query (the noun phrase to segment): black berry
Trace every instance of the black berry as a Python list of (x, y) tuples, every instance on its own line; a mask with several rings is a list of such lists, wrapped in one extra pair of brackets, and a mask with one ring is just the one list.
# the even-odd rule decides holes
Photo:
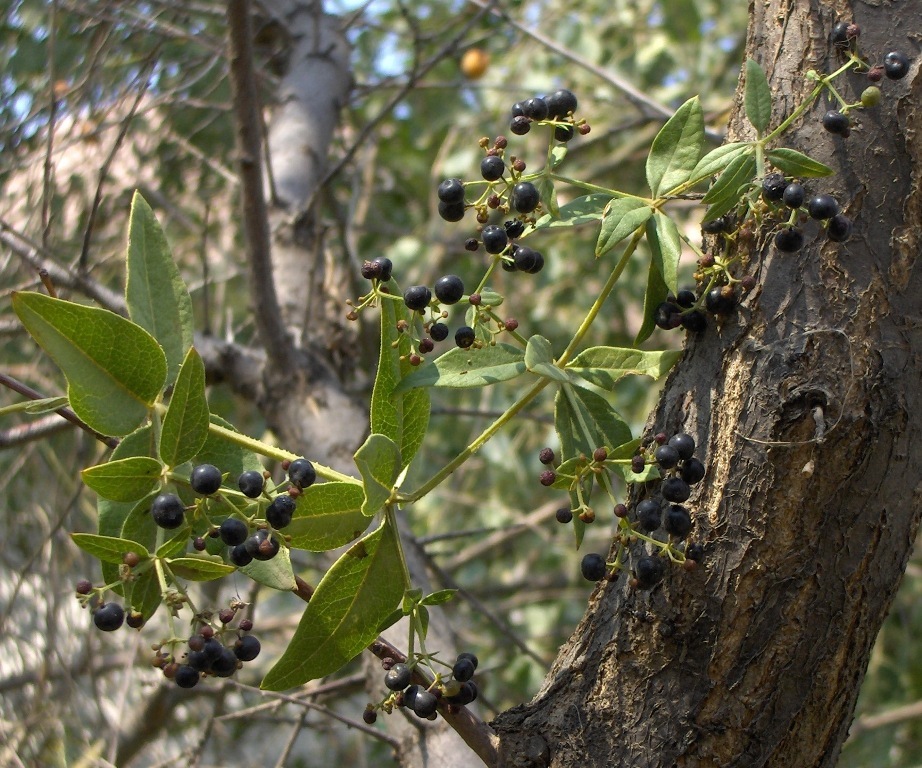
[(200, 676), (200, 672), (187, 664), (178, 667), (175, 674), (174, 681), (181, 688), (188, 689), (194, 687), (199, 682)]
[(799, 208), (804, 202), (806, 195), (806, 191), (802, 184), (794, 182), (788, 185), (783, 193), (782, 198), (785, 205), (793, 209)]
[(440, 217), (444, 220), (450, 222), (456, 222), (461, 221), (464, 217), (465, 211), (465, 207), (463, 203), (447, 203), (441, 200), (438, 205), (438, 212)]
[(239, 476), (237, 481), (238, 487), (243, 494), (249, 498), (256, 498), (261, 495), (264, 485), (264, 478), (262, 472), (257, 470), (249, 470), (244, 472)]
[(573, 515), (571, 510), (567, 507), (563, 507), (556, 510), (555, 517), (558, 522), (562, 524), (566, 524), (572, 521)]
[(410, 684), (412, 676), (412, 671), (408, 665), (401, 663), (397, 663), (391, 667), (385, 675), (384, 682), (386, 687), (393, 691), (402, 691)]
[(555, 126), (554, 133), (554, 139), (562, 143), (565, 143), (571, 140), (575, 134), (575, 131), (573, 127), (569, 125), (561, 125)]
[(673, 468), (678, 465), (680, 458), (678, 450), (672, 446), (668, 445), (661, 445), (656, 450), (654, 456), (659, 468), (663, 470), (668, 470)]
[(704, 554), (704, 549), (702, 545), (695, 542), (693, 542), (686, 545), (685, 552), (685, 557), (689, 560), (700, 562)]
[(510, 132), (516, 135), (526, 135), (530, 130), (531, 124), (531, 120), (527, 117), (523, 115), (519, 115), (512, 118), (510, 125)]
[(607, 567), (604, 559), (600, 554), (590, 553), (585, 555), (582, 559), (580, 567), (582, 576), (589, 581), (598, 581), (604, 578), (607, 572)]
[(675, 303), (680, 307), (685, 308), (689, 308), (693, 306), (697, 298), (693, 290), (689, 289), (682, 289), (676, 294)]
[(472, 327), (462, 326), (455, 331), (455, 342), (458, 347), (463, 348), (468, 348), (472, 346), (476, 337), (475, 332)]
[(299, 458), (292, 461), (288, 468), (288, 478), (295, 487), (302, 490), (312, 485), (316, 480), (317, 475), (314, 467), (310, 461), (305, 458)]
[(219, 530), (219, 534), (222, 541), (229, 546), (236, 546), (243, 543), (246, 539), (249, 532), (247, 524), (241, 520), (234, 518), (228, 518), (221, 523)]
[(640, 557), (635, 565), (634, 571), (637, 582), (637, 587), (643, 589), (648, 589), (652, 587), (662, 579), (664, 572), (664, 564), (661, 558), (650, 556)]
[(259, 655), (261, 648), (260, 641), (254, 636), (250, 635), (246, 635), (236, 640), (233, 651), (237, 659), (246, 662), (254, 660)]
[(260, 529), (253, 536), (249, 537), (243, 545), (250, 556), (254, 559), (261, 561), (267, 561), (272, 559), (278, 552), (280, 548), (279, 541), (265, 529)]
[(183, 524), (185, 508), (179, 497), (173, 494), (161, 494), (154, 499), (151, 506), (151, 514), (154, 521), (158, 526), (167, 529), (174, 529), (179, 527)]
[(449, 204), (456, 204), (463, 203), (464, 199), (464, 187), (460, 178), (450, 178), (441, 182), (437, 190), (437, 195), (440, 201)]
[(774, 241), (776, 247), (779, 251), (789, 253), (798, 251), (803, 246), (804, 240), (803, 234), (799, 229), (792, 227), (785, 227), (775, 234)]
[(281, 494), (272, 501), (266, 510), (266, 520), (273, 528), (278, 529), (284, 528), (290, 524), (294, 513), (296, 509), (296, 502), (289, 494)]
[(784, 176), (779, 173), (773, 173), (765, 176), (762, 185), (762, 196), (766, 201), (773, 202), (777, 202), (781, 201), (784, 191), (788, 183)]
[(668, 444), (677, 450), (682, 460), (689, 460), (694, 454), (696, 446), (694, 438), (686, 433), (682, 432), (674, 435), (669, 439)]
[(684, 502), (689, 498), (691, 491), (689, 484), (680, 477), (668, 477), (662, 481), (661, 491), (663, 498), (669, 502), (678, 503)]
[(839, 213), (839, 206), (837, 201), (832, 195), (824, 194), (813, 196), (807, 203), (807, 211), (811, 218), (819, 220), (826, 220), (831, 218)]
[(477, 697), (477, 689), (476, 684), (472, 681), (467, 681), (462, 684), (458, 693), (452, 696), (447, 697), (447, 701), (452, 704), (464, 706), (474, 701)]
[(728, 314), (732, 312), (736, 306), (736, 296), (731, 286), (716, 286), (709, 290), (705, 297), (705, 305), (708, 311), (714, 314)]
[(884, 59), (884, 70), (887, 77), (892, 80), (898, 80), (903, 78), (907, 74), (909, 66), (909, 59), (904, 53), (897, 51), (892, 51), (887, 54)]
[(474, 654), (470, 652), (463, 652), (458, 655), (456, 660), (469, 659), (473, 665), (475, 669), (479, 666), (479, 661), (478, 657)]
[(212, 495), (221, 487), (222, 477), (220, 470), (216, 467), (210, 464), (204, 464), (198, 466), (193, 469), (190, 477), (190, 485), (195, 492), (202, 495)]
[(539, 205), (540, 197), (538, 190), (531, 182), (524, 181), (516, 184), (513, 188), (510, 200), (512, 208), (521, 213), (530, 213)]
[(834, 26), (831, 33), (831, 40), (834, 45), (839, 48), (847, 48), (849, 43), (848, 34), (849, 23), (844, 21), (839, 21)]
[(544, 265), (544, 259), (541, 253), (533, 249), (523, 246), (517, 246), (513, 253), (513, 257), (515, 268), (520, 271), (532, 274), (540, 272)]
[(509, 237), (504, 227), (497, 225), (486, 225), (481, 232), (481, 236), (486, 252), (492, 254), (500, 254), (507, 246)]
[(219, 677), (226, 678), (232, 676), (236, 670), (238, 665), (238, 659), (233, 650), (229, 648), (222, 648), (217, 658), (211, 663), (211, 671)]
[(380, 269), (378, 279), (382, 282), (386, 282), (391, 279), (393, 266), (392, 261), (386, 257), (378, 257), (371, 262), (378, 265)]
[(830, 219), (827, 226), (827, 237), (834, 242), (843, 242), (849, 239), (852, 231), (852, 223), (850, 219), (843, 214), (837, 214)]
[(548, 106), (544, 99), (539, 97), (535, 97), (526, 100), (521, 103), (523, 114), (527, 117), (539, 121), (548, 118)]
[(704, 478), (706, 471), (704, 464), (696, 458), (691, 458), (684, 461), (680, 470), (680, 475), (683, 480), (691, 486), (699, 482)]
[(231, 562), (238, 567), (243, 567), (251, 563), (254, 558), (249, 552), (246, 546), (246, 539), (245, 542), (238, 545), (234, 546), (229, 555)]
[(654, 311), (654, 322), (660, 328), (667, 330), (673, 329), (677, 327), (681, 324), (681, 314), (679, 306), (672, 302), (666, 301), (659, 304)]
[(473, 677), (475, 670), (475, 666), (469, 658), (462, 658), (457, 660), (452, 669), (452, 674), (455, 680), (461, 682), (465, 682), (469, 680)]
[(728, 228), (728, 222), (725, 217), (718, 217), (702, 224), (702, 231), (705, 233), (714, 235), (726, 232)]
[(638, 504), (636, 508), (639, 526), (646, 532), (652, 532), (656, 530), (660, 527), (662, 518), (662, 509), (660, 503), (653, 499), (645, 499)]
[(460, 277), (456, 275), (447, 275), (442, 277), (435, 283), (434, 290), (437, 299), (443, 304), (450, 305), (457, 303), (462, 297), (464, 293), (464, 284)]
[(405, 292), (403, 297), (405, 305), (411, 310), (418, 311), (424, 310), (429, 304), (432, 297), (432, 293), (428, 287), (419, 285), (409, 287)]
[(495, 181), (502, 177), (505, 170), (505, 164), (500, 156), (491, 155), (484, 158), (481, 162), (480, 168), (482, 177), (487, 181)]
[(707, 326), (707, 319), (705, 313), (699, 310), (694, 310), (681, 314), (680, 323), (686, 330), (697, 333), (705, 330)]
[(831, 133), (847, 137), (850, 133), (850, 121), (847, 115), (841, 112), (834, 110), (830, 110), (825, 113), (822, 119), (822, 124), (825, 130)]
[(429, 327), (429, 334), (433, 341), (439, 342), (445, 340), (449, 333), (448, 326), (442, 323), (435, 323)]
[(690, 531), (692, 526), (691, 516), (687, 509), (681, 505), (673, 504), (667, 508), (664, 520), (664, 528), (668, 534), (675, 536), (681, 539), (686, 537)]
[(575, 113), (577, 106), (577, 98), (570, 90), (562, 89), (551, 94), (544, 99), (548, 110), (548, 117), (553, 118), (563, 118), (571, 113)]
[(550, 447), (546, 447), (541, 449), (539, 453), (539, 461), (543, 464), (548, 465), (554, 463), (555, 456), (553, 451)]
[(114, 631), (120, 628), (124, 622), (125, 614), (123, 607), (119, 603), (110, 602), (99, 607), (93, 615), (94, 624), (100, 630), (109, 632)]
[(525, 223), (518, 219), (504, 221), (504, 228), (509, 238), (514, 239), (520, 237), (525, 231)]
[(416, 715), (422, 718), (426, 718), (435, 713), (437, 709), (438, 701), (435, 695), (427, 690), (420, 690), (415, 697), (412, 708)]

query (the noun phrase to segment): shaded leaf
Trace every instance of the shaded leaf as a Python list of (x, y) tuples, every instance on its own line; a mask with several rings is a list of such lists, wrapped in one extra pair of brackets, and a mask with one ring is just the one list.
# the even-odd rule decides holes
[(735, 142), (719, 146), (707, 153), (698, 163), (692, 173), (692, 177), (703, 180), (722, 171), (739, 156), (745, 154), (754, 154), (754, 145), (750, 143)]
[(644, 351), (632, 348), (604, 347), (594, 347), (581, 352), (567, 365), (566, 370), (602, 388), (611, 388), (620, 379), (628, 374), (645, 375), (657, 379), (670, 370), (682, 353), (676, 350), (658, 351)]
[(736, 208), (756, 174), (756, 161), (754, 156), (749, 154), (740, 154), (732, 161), (709, 189), (702, 201), (709, 207), (703, 220), (705, 222), (715, 219)]
[(157, 343), (144, 329), (128, 320), (107, 310), (81, 305), (33, 292), (13, 292), (13, 309), (35, 340), (62, 370), (68, 382), (68, 399), (75, 413), (94, 429), (104, 434), (125, 435), (138, 428), (166, 382), (167, 366), (163, 351)]
[(237, 569), (256, 582), (280, 591), (290, 591), (296, 588), (296, 583), (290, 560), (290, 553), (288, 548), (283, 546), (272, 560), (264, 561), (254, 560), (247, 565)]
[(432, 606), (445, 603), (453, 599), (458, 590), (456, 589), (443, 589), (429, 594), (421, 598), (420, 604)]
[(612, 199), (611, 195), (600, 193), (594, 193), (586, 196), (579, 197), (559, 207), (558, 212), (559, 216), (556, 218), (548, 214), (544, 215), (537, 220), (533, 228), (537, 229), (572, 227), (601, 220), (605, 205)]
[(371, 517), (384, 507), (390, 497), (395, 481), (402, 467), (399, 448), (390, 438), (379, 434), (371, 434), (355, 454), (355, 462), (362, 478), (365, 496), (361, 510), (365, 516)]
[(325, 551), (339, 547), (359, 537), (368, 526), (369, 521), (362, 511), (365, 495), (361, 485), (344, 482), (315, 483), (303, 491), (296, 501), (296, 509), (291, 523), (285, 530), (285, 534), (291, 537), (290, 547), (312, 551)]
[(640, 329), (635, 339), (635, 345), (638, 345), (649, 337), (655, 328), (654, 315), (657, 306), (666, 300), (669, 291), (659, 270), (651, 259), (649, 266), (644, 298), (643, 321)]
[(553, 380), (565, 382), (569, 381), (568, 374), (555, 365), (553, 351), (549, 340), (539, 335), (535, 335), (528, 339), (524, 358), (527, 369), (536, 374)]
[(164, 234), (151, 208), (139, 193), (135, 191), (131, 206), (127, 252), (126, 302), (130, 319), (146, 330), (159, 342), (165, 354), (169, 369), (167, 383), (174, 381), (184, 357), (193, 342), (193, 324), (191, 299), (174, 260)]
[(185, 557), (175, 558), (167, 561), (170, 571), (176, 576), (187, 580), (200, 582), (216, 580), (237, 571), (235, 566), (225, 563), (219, 558), (215, 559), (204, 555), (190, 555)]
[(744, 104), (747, 117), (760, 135), (766, 131), (770, 123), (772, 102), (771, 91), (765, 73), (759, 64), (751, 58), (746, 61), (745, 69)]
[(662, 277), (663, 281), (669, 290), (675, 293), (678, 289), (678, 267), (681, 255), (682, 243), (676, 224), (671, 218), (657, 210), (653, 217), (647, 221), (647, 239), (650, 245), (653, 263)]
[(770, 163), (789, 176), (804, 178), (815, 178), (829, 176), (834, 173), (833, 169), (814, 159), (793, 149), (785, 148), (779, 148), (767, 151), (766, 156)]
[(702, 154), (705, 140), (703, 114), (698, 97), (694, 97), (684, 103), (659, 131), (652, 144), (646, 163), (646, 174), (648, 183), (654, 197), (660, 196), (689, 180)]
[(121, 564), (126, 553), (133, 552), (139, 555), (143, 560), (149, 558), (149, 553), (147, 549), (137, 542), (122, 538), (83, 533), (74, 533), (70, 536), (77, 546), (98, 559), (111, 564)]
[(432, 362), (420, 367), (403, 379), (395, 390), (395, 395), (404, 392), (414, 387), (477, 387), (512, 379), (526, 372), (524, 353), (520, 348), (504, 343), (499, 343), (494, 346), (489, 346), (478, 349), (462, 349), (457, 347), (446, 352)]
[(166, 466), (175, 467), (193, 459), (205, 443), (208, 436), (208, 428), (210, 415), (205, 392), (205, 369), (201, 357), (194, 348), (190, 347), (180, 369), (166, 413), (163, 418), (160, 446), (160, 455)]
[(336, 671), (358, 654), (377, 637), (379, 626), (394, 613), (406, 589), (399, 545), (396, 533), (386, 519), (379, 528), (350, 547), (328, 571), (317, 587), (285, 652), (263, 680), (261, 688), (271, 690), (282, 690), (300, 685)]
[(597, 258), (605, 254), (643, 225), (653, 213), (653, 209), (644, 201), (638, 198), (625, 197), (613, 200), (607, 205), (604, 211), (602, 224), (595, 248), (595, 254)]
[(148, 457), (135, 456), (128, 458), (109, 462), (84, 469), (81, 473), (84, 483), (103, 498), (121, 502), (134, 502), (146, 496), (156, 487), (163, 471), (161, 462)]

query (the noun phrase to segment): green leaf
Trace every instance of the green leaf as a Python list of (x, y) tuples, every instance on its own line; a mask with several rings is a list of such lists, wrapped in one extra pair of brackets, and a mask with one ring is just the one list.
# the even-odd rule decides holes
[(660, 211), (656, 211), (653, 218), (647, 220), (647, 239), (651, 248), (653, 263), (662, 277), (667, 288), (674, 293), (678, 291), (678, 266), (681, 255), (682, 243), (680, 234), (676, 225), (672, 219)]
[(377, 631), (379, 634), (388, 629), (402, 619), (406, 614), (402, 607), (396, 609), (386, 618), (379, 624)]
[[(164, 559), (176, 558), (185, 553), (189, 540), (187, 534), (181, 533), (162, 543), (156, 550), (156, 557)], [(221, 541), (222, 547), (222, 551), (226, 551), (226, 548)], [(208, 537), (207, 541), (212, 539)]]
[(692, 178), (704, 180), (724, 170), (730, 163), (743, 154), (753, 154), (755, 146), (751, 143), (735, 142), (719, 146), (707, 153), (697, 164), (692, 174)]
[(298, 686), (336, 671), (357, 655), (377, 637), (378, 629), (400, 603), (406, 587), (397, 533), (386, 519), (379, 528), (350, 547), (329, 570), (317, 587), (285, 652), (261, 683), (263, 689), (278, 691)]
[(709, 206), (703, 221), (707, 222), (717, 218), (734, 209), (741, 201), (743, 195), (756, 174), (756, 161), (754, 156), (750, 154), (741, 154), (731, 162), (710, 188), (701, 202)]
[(157, 485), (163, 469), (160, 461), (147, 457), (136, 456), (124, 459), (112, 461), (84, 469), (81, 473), (84, 483), (103, 498), (121, 502), (132, 502), (141, 499), (153, 490)]
[(759, 64), (751, 58), (746, 61), (745, 72), (744, 104), (747, 117), (760, 135), (768, 129), (770, 123), (772, 102), (771, 91), (765, 73)]
[(81, 305), (32, 292), (13, 292), (13, 309), (35, 340), (62, 370), (68, 381), (68, 398), (75, 413), (91, 427), (104, 434), (125, 435), (137, 428), (147, 415), (165, 383), (167, 368), (163, 350), (145, 330), (128, 320), (107, 310)]
[(172, 559), (167, 561), (169, 569), (176, 576), (191, 581), (202, 582), (215, 580), (234, 572), (237, 570), (235, 566), (225, 563), (219, 557), (216, 559), (210, 556), (202, 555), (189, 555), (189, 556)]
[(397, 330), (398, 320), (410, 321), (409, 312), (402, 303), (381, 299), (381, 339), (379, 360), (372, 395), (370, 414), (371, 432), (389, 437), (399, 448), (404, 467), (408, 465), (418, 450), (427, 430), (430, 411), (430, 395), (424, 390), (407, 394), (411, 388), (403, 386), (403, 381), (411, 371), (418, 370), (409, 364), (410, 340), (408, 335)]
[(345, 482), (315, 483), (303, 491), (296, 501), (296, 509), (291, 523), (285, 530), (285, 534), (291, 537), (290, 547), (317, 552), (338, 548), (359, 537), (368, 526), (369, 520), (361, 511), (366, 497), (361, 485)]
[(77, 546), (98, 559), (111, 564), (121, 564), (126, 553), (133, 552), (139, 555), (142, 560), (150, 557), (147, 549), (137, 542), (121, 538), (82, 533), (72, 533), (71, 537)]
[(164, 463), (170, 467), (175, 467), (193, 459), (206, 442), (210, 417), (205, 390), (205, 370), (201, 357), (194, 348), (190, 347), (180, 368), (166, 414), (163, 418), (160, 446), (160, 455)]
[(420, 604), (431, 606), (442, 604), (447, 602), (453, 599), (458, 590), (456, 589), (443, 589), (429, 594), (425, 596), (420, 600)]
[(149, 620), (156, 612), (162, 601), (162, 595), (158, 578), (154, 569), (150, 569), (142, 574), (135, 580), (126, 584), (126, 603), (143, 615), (145, 621)]
[(395, 390), (395, 395), (404, 392), (414, 387), (478, 387), (512, 379), (527, 371), (523, 351), (518, 347), (503, 343), (499, 343), (494, 346), (489, 346), (478, 349), (467, 349), (455, 348), (443, 354), (431, 363), (422, 366), (403, 379)]
[(296, 583), (290, 559), (290, 552), (288, 548), (283, 546), (272, 560), (264, 561), (253, 560), (250, 564), (237, 569), (254, 581), (270, 588), (281, 591), (290, 591), (296, 588)]
[(670, 370), (682, 353), (676, 350), (658, 351), (644, 351), (632, 348), (604, 347), (594, 347), (581, 352), (567, 365), (566, 370), (604, 389), (610, 389), (620, 378), (632, 374), (649, 376), (656, 380)]
[(646, 174), (648, 183), (654, 197), (659, 197), (690, 179), (692, 173), (702, 154), (705, 140), (703, 113), (697, 96), (686, 101), (664, 125), (654, 139), (646, 163)]
[(355, 454), (355, 462), (363, 481), (365, 496), (361, 509), (365, 516), (371, 517), (384, 507), (390, 497), (395, 481), (402, 467), (399, 448), (390, 438), (379, 434), (371, 434)]
[(540, 199), (545, 210), (554, 218), (558, 218), (560, 214), (557, 199), (556, 192), (553, 180), (549, 175), (542, 175), (533, 182), (539, 193)]
[(601, 220), (604, 207), (612, 199), (612, 195), (601, 193), (595, 193), (579, 197), (559, 207), (557, 219), (547, 213), (539, 218), (534, 225), (534, 230), (549, 228), (559, 228), (576, 226)]
[(126, 302), (130, 319), (149, 332), (162, 345), (168, 364), (168, 383), (174, 381), (182, 361), (193, 340), (193, 323), (191, 298), (178, 270), (163, 232), (151, 208), (139, 193), (135, 191), (131, 206), (127, 254)]
[(480, 307), (488, 307), (495, 308), (503, 304), (504, 298), (502, 295), (492, 289), (486, 288), (480, 292), (481, 300)]
[(833, 169), (810, 157), (793, 149), (785, 148), (779, 148), (767, 151), (766, 156), (770, 163), (787, 175), (802, 178), (815, 178), (829, 176), (834, 173)]
[(588, 390), (567, 384), (561, 387), (555, 400), (555, 428), (560, 440), (562, 455), (568, 458), (577, 457), (582, 454), (590, 457), (596, 448), (606, 446), (618, 446), (631, 440), (632, 436), (630, 429), (621, 417), (603, 397)]
[(525, 364), (528, 370), (537, 375), (554, 380), (564, 382), (570, 381), (567, 373), (559, 368), (554, 363), (554, 357), (552, 347), (549, 340), (539, 335), (534, 335), (528, 339), (525, 354)]
[(416, 611), (419, 622), (420, 639), (423, 643), (426, 638), (430, 621), (430, 614), (427, 607), (423, 604), (419, 604)]
[(564, 143), (551, 147), (550, 156), (550, 168), (556, 168), (564, 159), (568, 152), (568, 148)]
[(644, 201), (638, 198), (626, 197), (612, 200), (605, 208), (601, 227), (595, 249), (595, 254), (597, 258), (602, 256), (644, 224), (653, 213), (653, 209)]
[(649, 337), (655, 328), (654, 315), (657, 306), (666, 300), (669, 291), (659, 270), (651, 259), (648, 269), (647, 283), (645, 291), (643, 312), (644, 316), (642, 324), (635, 339), (635, 345), (638, 345)]

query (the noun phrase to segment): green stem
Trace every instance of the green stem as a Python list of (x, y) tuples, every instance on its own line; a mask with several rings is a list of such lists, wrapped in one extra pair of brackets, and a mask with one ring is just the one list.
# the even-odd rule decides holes
[(553, 180), (565, 183), (575, 187), (584, 189), (588, 191), (606, 194), (616, 198), (637, 197), (627, 193), (571, 178), (553, 172), (549, 175)]
[(556, 365), (561, 368), (568, 362), (588, 331), (627, 265), (627, 264), (645, 233), (645, 226), (641, 226), (634, 232), (633, 236), (622, 254), (621, 258), (598, 295), (586, 316), (565, 350), (557, 360)]
[(500, 430), (503, 426), (509, 422), (541, 392), (552, 380), (542, 377), (529, 388), (527, 392), (492, 423), (469, 445), (460, 453), (414, 492), (405, 495), (397, 494), (396, 501), (400, 503), (411, 503), (419, 500), (439, 485), (451, 474), (462, 465)]
[[(298, 455), (267, 444), (255, 439), (213, 423), (209, 423), (209, 431), (227, 441), (266, 457), (281, 461), (298, 459)], [(327, 480), (345, 482), (360, 485), (360, 481), (352, 477), (315, 462), (311, 462), (319, 476)]]

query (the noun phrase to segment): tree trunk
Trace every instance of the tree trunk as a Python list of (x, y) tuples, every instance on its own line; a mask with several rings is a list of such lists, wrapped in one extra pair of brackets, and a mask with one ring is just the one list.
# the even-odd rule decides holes
[[(649, 423), (648, 433), (688, 431), (706, 453), (707, 476), (689, 502), (705, 558), (694, 573), (672, 568), (653, 592), (631, 590), (624, 575), (595, 589), (584, 618), (560, 653), (535, 700), (497, 718), (503, 766), (833, 766), (846, 736), (872, 646), (900, 581), (922, 516), (922, 452), (911, 450), (922, 438), (922, 334), (922, 283), (913, 269), (922, 230), (920, 99), (918, 58), (904, 80), (883, 82), (884, 100), (877, 109), (856, 112), (858, 125), (847, 140), (824, 132), (818, 119), (828, 108), (825, 96), (783, 141), (836, 168), (837, 176), (807, 182), (808, 191), (834, 193), (856, 228), (847, 244), (830, 243), (816, 224), (807, 224), (807, 245), (797, 254), (781, 254), (772, 247), (770, 230), (759, 233), (747, 267), (759, 282), (734, 317), (690, 340)], [(894, 48), (918, 56), (907, 31), (922, 29), (922, 7), (916, 3), (899, 4), (758, 0), (752, 3), (747, 52), (765, 68), (775, 97), (773, 126), (790, 113), (814, 85), (803, 77), (809, 69), (829, 73), (844, 61), (828, 42), (836, 20), (853, 20), (861, 26), (860, 50), (875, 63)], [(862, 74), (836, 81), (847, 101), (856, 102), (867, 82)], [(740, 108), (733, 117), (730, 134), (746, 135)]]

